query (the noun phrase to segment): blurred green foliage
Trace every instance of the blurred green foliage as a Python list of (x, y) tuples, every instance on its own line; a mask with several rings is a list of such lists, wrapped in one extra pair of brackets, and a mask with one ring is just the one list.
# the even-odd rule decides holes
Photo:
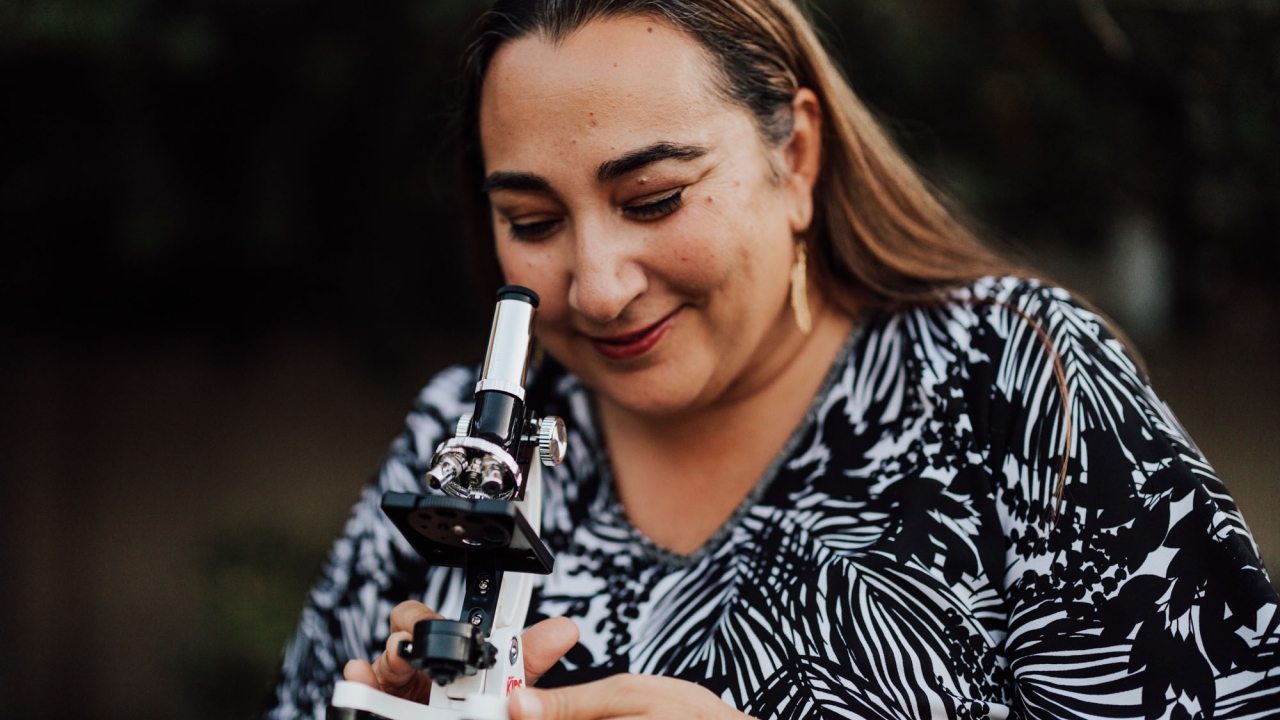
[(186, 655), (187, 660), (175, 680), (185, 687), (200, 715), (212, 719), (250, 717), (266, 699), (264, 680), (277, 674), (283, 645), (296, 626), (304, 598), (329, 545), (291, 537), (276, 526), (230, 529), (206, 541), (203, 549), (201, 646)]

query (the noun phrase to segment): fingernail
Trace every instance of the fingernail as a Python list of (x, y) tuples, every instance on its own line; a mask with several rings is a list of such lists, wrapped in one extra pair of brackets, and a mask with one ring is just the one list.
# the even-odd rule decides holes
[(541, 720), (543, 713), (543, 706), (535, 691), (518, 688), (512, 692), (510, 702), (516, 706), (521, 720)]

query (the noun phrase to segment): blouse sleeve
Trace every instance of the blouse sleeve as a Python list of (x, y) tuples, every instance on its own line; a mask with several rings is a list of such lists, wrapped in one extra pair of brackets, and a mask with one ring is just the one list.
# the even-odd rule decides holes
[[(1006, 653), (1014, 683), (1015, 707), (1030, 718), (1257, 718), (1280, 709), (1280, 601), (1260, 562), (1258, 549), (1226, 488), (1101, 319), (1059, 290), (1021, 284), (984, 306), (988, 321), (1003, 340), (989, 410), (992, 467), (997, 481), (997, 507), (1006, 538), (1005, 586), (1009, 617)], [(1050, 345), (1060, 360), (1056, 373)], [(1063, 474), (1064, 437), (1068, 464)]]
[(384, 491), (426, 492), (422, 478), (434, 448), (470, 402), (474, 373), (463, 368), (452, 368), (439, 374), (420, 394), (406, 420), (406, 428), (394, 442), (374, 481), (364, 489), (341, 536), (335, 543), (320, 577), (310, 592), (296, 630), (284, 653), (281, 673), (263, 716), (272, 720), (323, 719), (332, 690), (347, 660), (360, 658), (370, 661), (382, 651), (389, 633), (389, 613), (400, 602), (415, 598), (442, 612), (456, 599), (454, 572), (448, 569), (429, 569), (382, 512), (380, 505)]

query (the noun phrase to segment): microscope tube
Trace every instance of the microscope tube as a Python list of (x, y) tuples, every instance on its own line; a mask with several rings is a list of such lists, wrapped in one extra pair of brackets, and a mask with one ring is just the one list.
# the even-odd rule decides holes
[(509, 394), (523, 401), (524, 397), (524, 383), (532, 334), (534, 313), (539, 301), (537, 295), (531, 290), (517, 286), (506, 286), (499, 293), (487, 352), (481, 378), (475, 391), (495, 390)]

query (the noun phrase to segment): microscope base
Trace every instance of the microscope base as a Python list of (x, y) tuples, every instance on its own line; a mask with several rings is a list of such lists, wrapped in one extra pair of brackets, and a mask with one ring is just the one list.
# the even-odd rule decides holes
[(358, 683), (339, 681), (335, 686), (331, 704), (326, 713), (326, 720), (508, 720), (507, 703), (505, 698), (476, 693), (468, 696), (459, 709), (425, 705), (398, 698)]

